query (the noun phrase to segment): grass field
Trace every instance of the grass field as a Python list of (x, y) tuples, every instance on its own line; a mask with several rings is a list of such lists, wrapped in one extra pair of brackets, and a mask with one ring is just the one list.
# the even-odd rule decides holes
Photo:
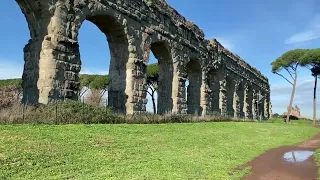
[(316, 162), (319, 168), (318, 173), (318, 180), (320, 180), (320, 149), (317, 149), (314, 155), (315, 159)]
[[(318, 167), (320, 167), (320, 150), (319, 148), (318, 151), (317, 149), (314, 155), (315, 159), (315, 160), (318, 166)], [(318, 172), (318, 180), (320, 180), (320, 168), (319, 168)]]
[(172, 124), (150, 125), (14, 125), (6, 125), (0, 126), (0, 179), (124, 179), (236, 179), (244, 175), (248, 170), (235, 173), (234, 168), (247, 162), (269, 149), (284, 145), (293, 144), (307, 139), (320, 131), (307, 123), (295, 123), (287, 125), (280, 123), (196, 123), (194, 124)]

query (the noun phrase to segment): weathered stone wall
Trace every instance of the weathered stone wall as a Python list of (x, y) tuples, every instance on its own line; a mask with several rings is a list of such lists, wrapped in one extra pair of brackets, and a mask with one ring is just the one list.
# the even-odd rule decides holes
[[(253, 118), (259, 115), (270, 116), (270, 90), (267, 78), (236, 55), (227, 50), (216, 39), (208, 40), (204, 39), (204, 32), (192, 22), (187, 20), (163, 0), (40, 0), (16, 0), (25, 15), (29, 25), (31, 39), (24, 50), (25, 54), (25, 68), (23, 77), (25, 90), (24, 101), (31, 104), (37, 102), (45, 104), (64, 99), (77, 99), (77, 92), (79, 88), (79, 73), (81, 69), (81, 61), (78, 40), (78, 33), (82, 23), (86, 20), (91, 21), (106, 35), (109, 45), (111, 55), (110, 66), (111, 87), (109, 93), (109, 104), (115, 111), (129, 114), (145, 112), (146, 108), (146, 66), (149, 60), (150, 50), (154, 53), (159, 63), (159, 70), (160, 80), (159, 85), (158, 112), (162, 114), (167, 113), (187, 113), (201, 115), (206, 115), (216, 113), (237, 118)], [(257, 102), (255, 95), (261, 91), (265, 98), (262, 102)], [(185, 87), (187, 78), (189, 82), (189, 88)]]

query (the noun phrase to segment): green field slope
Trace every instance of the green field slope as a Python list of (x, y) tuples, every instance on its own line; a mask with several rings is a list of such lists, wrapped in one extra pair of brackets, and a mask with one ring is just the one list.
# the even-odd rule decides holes
[(255, 157), (269, 149), (284, 145), (293, 144), (307, 139), (320, 131), (308, 124), (291, 124), (287, 125), (279, 123), (197, 123), (195, 124), (172, 124), (150, 125), (14, 125), (6, 125), (0, 126), (0, 179), (124, 179), (235, 179), (245, 174), (248, 170), (234, 174), (234, 168), (249, 161)]

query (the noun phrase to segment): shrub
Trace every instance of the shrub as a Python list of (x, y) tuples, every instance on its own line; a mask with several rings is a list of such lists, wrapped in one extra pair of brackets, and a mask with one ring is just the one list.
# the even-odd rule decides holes
[(4, 124), (13, 123), (21, 123), (25, 122), (32, 123), (61, 124), (89, 123), (113, 123), (114, 121), (118, 122), (119, 120), (112, 115), (111, 114), (111, 110), (106, 107), (88, 104), (84, 104), (79, 101), (67, 101), (59, 103), (48, 105), (41, 105), (37, 107), (27, 106), (16, 104), (15, 105), (1, 110), (0, 113), (0, 123), (6, 123)]
[(101, 105), (104, 100), (102, 97), (104, 95), (101, 95), (101, 90), (93, 89), (89, 92), (91, 93), (85, 97), (85, 102), (88, 104), (97, 105)]
[(10, 86), (1, 87), (0, 85), (0, 109), (5, 108), (12, 106), (13, 106), (13, 104), (19, 103), (20, 99), (21, 89), (21, 87), (17, 85), (8, 85)]
[(109, 108), (93, 104), (85, 104), (79, 101), (67, 101), (55, 104), (47, 105), (40, 105), (36, 107), (28, 106), (23, 106), (18, 103), (10, 107), (0, 110), (0, 123), (3, 124), (31, 123), (42, 124), (90, 124), (118, 124), (122, 123), (135, 124), (149, 124), (172, 123), (185, 123), (208, 122), (224, 122), (231, 121), (238, 122), (251, 121), (253, 120), (234, 119), (224, 116), (218, 115), (198, 116), (175, 114), (170, 113), (163, 115), (155, 115), (150, 113), (146, 113), (131, 115), (125, 115), (113, 113)]

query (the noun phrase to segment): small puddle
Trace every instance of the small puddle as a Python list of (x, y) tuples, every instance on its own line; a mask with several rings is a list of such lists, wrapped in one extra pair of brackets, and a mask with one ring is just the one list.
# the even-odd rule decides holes
[(284, 160), (288, 162), (298, 163), (301, 162), (305, 161), (311, 157), (314, 153), (313, 151), (292, 151), (285, 153), (283, 156)]

